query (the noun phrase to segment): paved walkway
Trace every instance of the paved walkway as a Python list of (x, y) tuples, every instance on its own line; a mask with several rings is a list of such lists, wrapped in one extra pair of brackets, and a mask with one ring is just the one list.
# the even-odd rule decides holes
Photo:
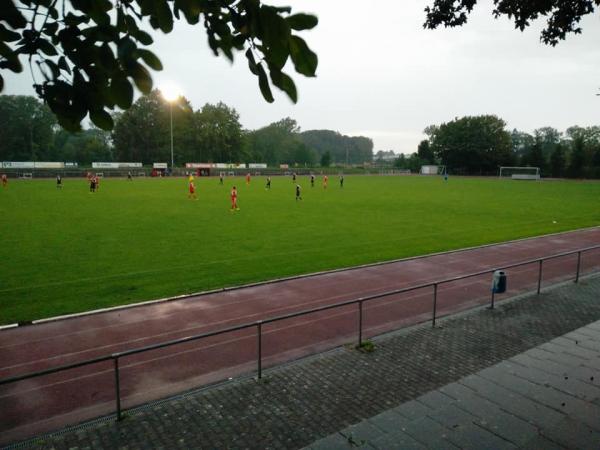
[(503, 362), (421, 396), (416, 399), (344, 429), (310, 445), (306, 450), (347, 449), (363, 448), (372, 450), (413, 449), (453, 449), (457, 448), (476, 449), (600, 449), (600, 320), (509, 359)]
[[(111, 417), (47, 436), (28, 444), (45, 448), (301, 448), (309, 445), (324, 446), (326, 441), (319, 440), (364, 419), (384, 422), (387, 416), (425, 429), (431, 439), (437, 438), (448, 447), (476, 448), (479, 442), (502, 444), (501, 448), (528, 443), (542, 448), (585, 447), (592, 441), (577, 436), (576, 430), (590, 431), (590, 439), (596, 439), (600, 420), (597, 396), (600, 381), (590, 371), (599, 367), (590, 355), (597, 347), (596, 324), (490, 370), (470, 375), (600, 319), (600, 281), (600, 276), (556, 288), (499, 305), (495, 310), (481, 309), (443, 320), (435, 330), (429, 325), (420, 325), (375, 339), (375, 352), (364, 353), (345, 347), (266, 371), (262, 381), (246, 378), (190, 393), (128, 412), (126, 419), (118, 424)], [(377, 435), (352, 432), (352, 439), (363, 439), (383, 448), (391, 448), (383, 439), (394, 435), (377, 428)], [(561, 383), (562, 370), (552, 360), (569, 364), (569, 379)], [(538, 441), (525, 440), (540, 425), (546, 426)], [(338, 434), (331, 449), (348, 442), (346, 435)], [(407, 428), (405, 439), (417, 446), (415, 438)], [(451, 434), (456, 424), (467, 432)], [(498, 435), (510, 432), (511, 443)], [(428, 440), (422, 444), (436, 445), (438, 441)], [(574, 346), (571, 342), (576, 335), (581, 337)], [(491, 421), (493, 414), (500, 414), (498, 421)], [(588, 419), (581, 412), (585, 404)], [(588, 366), (589, 372), (578, 366)]]

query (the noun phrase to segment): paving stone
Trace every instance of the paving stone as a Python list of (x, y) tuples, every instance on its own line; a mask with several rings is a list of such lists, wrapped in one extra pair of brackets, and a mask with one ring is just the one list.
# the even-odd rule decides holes
[(515, 415), (520, 418), (540, 427), (551, 427), (565, 418), (565, 413), (557, 411), (498, 385), (488, 380), (477, 375), (473, 375), (467, 377), (459, 382), (476, 390), (479, 395), (488, 400), (499, 405), (501, 409)]
[(433, 410), (426, 405), (417, 401), (410, 401), (405, 403), (400, 406), (393, 409), (393, 412), (402, 416), (410, 420), (417, 419), (429, 413), (429, 412)]
[[(600, 397), (600, 386), (596, 386), (591, 383), (582, 382), (576, 377), (567, 374), (560, 376), (541, 370), (535, 367), (529, 367), (518, 364), (511, 364), (503, 363), (501, 367), (506, 368), (508, 372), (533, 383), (552, 387), (555, 389), (584, 400), (592, 401)], [(576, 373), (580, 367), (571, 369)]]
[(359, 423), (346, 428), (340, 432), (341, 435), (349, 439), (353, 439), (355, 441), (368, 441), (377, 438), (381, 434), (381, 430), (377, 427), (368, 421), (361, 421)]
[(463, 396), (455, 405), (478, 418), (473, 423), (487, 430), (518, 446), (522, 445), (530, 439), (532, 435), (537, 435), (538, 428), (526, 421), (510, 413), (504, 411), (497, 405), (477, 395), (474, 394), (469, 396)]
[(468, 423), (457, 426), (455, 432), (447, 438), (454, 444), (461, 448), (470, 449), (493, 449), (497, 450), (506, 449), (516, 449), (517, 447), (509, 442), (484, 429), (473, 423)]
[(393, 433), (401, 431), (402, 427), (410, 421), (406, 418), (396, 413), (392, 410), (389, 410), (368, 419), (368, 423), (369, 422), (380, 430), (385, 433)]
[(432, 409), (437, 409), (448, 405), (454, 401), (453, 398), (443, 393), (438, 390), (432, 391), (418, 398), (419, 402), (424, 404)]
[(429, 417), (426, 416), (410, 422), (405, 426), (403, 427), (402, 431), (408, 434), (421, 444), (429, 448), (438, 448), (446, 443), (448, 447), (454, 447), (448, 440), (448, 436), (454, 432)]
[(569, 447), (562, 446), (558, 443), (552, 441), (541, 435), (537, 435), (530, 439), (523, 447), (524, 449), (531, 450), (573, 450)]
[(587, 449), (596, 449), (600, 448), (600, 431), (591, 428), (579, 421), (568, 417), (551, 428), (542, 430), (542, 435), (548, 439), (568, 448)]
[(370, 444), (371, 448), (379, 450), (423, 450), (427, 448), (405, 433), (396, 433), (394, 434), (385, 434), (374, 440), (368, 443)]

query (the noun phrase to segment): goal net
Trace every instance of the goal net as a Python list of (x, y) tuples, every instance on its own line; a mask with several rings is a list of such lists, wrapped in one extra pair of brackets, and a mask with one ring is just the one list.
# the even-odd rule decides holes
[(98, 173), (96, 173), (95, 176), (99, 178), (104, 178), (104, 173), (102, 172)]
[(499, 170), (499, 178), (508, 178), (516, 180), (540, 180), (540, 171), (539, 167), (512, 167), (502, 166)]
[(20, 179), (32, 179), (33, 175), (32, 173), (20, 173), (19, 176)]
[(446, 166), (444, 165), (422, 165), (419, 173), (422, 175), (444, 175), (446, 172)]

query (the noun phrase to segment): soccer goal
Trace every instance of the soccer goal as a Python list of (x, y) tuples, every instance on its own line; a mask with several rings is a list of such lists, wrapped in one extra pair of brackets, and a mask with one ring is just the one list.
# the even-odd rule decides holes
[(420, 169), (420, 174), (423, 175), (442, 175), (446, 174), (446, 166), (444, 165), (423, 165)]
[(99, 178), (104, 178), (104, 173), (102, 172), (98, 173), (96, 173), (95, 176)]
[(540, 180), (540, 167), (514, 167), (502, 166), (499, 170), (499, 178), (507, 178), (509, 177), (514, 180)]
[(33, 178), (33, 174), (31, 173), (20, 173), (19, 176), (20, 179), (31, 179)]
[(136, 176), (139, 177), (146, 177), (146, 175), (145, 171), (138, 171)]

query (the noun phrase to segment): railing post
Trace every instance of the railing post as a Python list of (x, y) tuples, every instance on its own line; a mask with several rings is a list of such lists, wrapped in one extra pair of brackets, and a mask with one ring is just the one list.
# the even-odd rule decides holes
[(541, 258), (539, 261), (539, 268), (538, 279), (537, 292), (538, 296), (540, 294), (541, 286), (543, 261)]
[(119, 366), (119, 362), (118, 357), (114, 357), (114, 363), (115, 383), (116, 397), (117, 417), (117, 421), (122, 421), (121, 409), (120, 386)]
[(579, 279), (581, 262), (581, 251), (579, 251), (578, 254), (577, 266), (575, 283), (578, 283)]
[(490, 309), (494, 310), (495, 293), (495, 289), (496, 288), (492, 287), (491, 298), (491, 302)]
[(362, 332), (363, 312), (363, 302), (361, 299), (358, 303), (359, 309), (359, 325), (358, 344), (359, 349), (362, 345)]
[(437, 302), (437, 292), (438, 284), (436, 283), (434, 283), (433, 288), (434, 286), (433, 297), (433, 312), (432, 327), (435, 327), (436, 322)]
[(258, 321), (257, 324), (257, 328), (258, 350), (257, 361), (258, 373), (258, 379), (262, 379), (262, 321)]

